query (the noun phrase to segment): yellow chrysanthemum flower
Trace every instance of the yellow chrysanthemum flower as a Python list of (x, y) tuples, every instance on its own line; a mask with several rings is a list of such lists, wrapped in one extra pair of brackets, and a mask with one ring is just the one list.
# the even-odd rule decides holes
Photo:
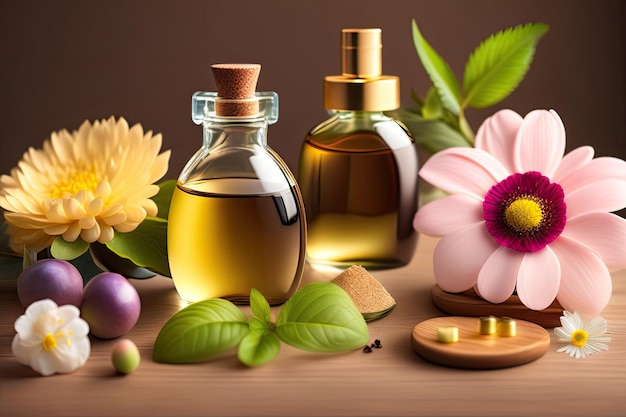
[(139, 123), (130, 128), (124, 117), (116, 120), (112, 117), (107, 120), (95, 121), (93, 125), (86, 121), (73, 133), (63, 130), (52, 133), (50, 139), (45, 141), (42, 149), (29, 148), (11, 174), (0, 176), (0, 206), (4, 208), (11, 248), (20, 253), (26, 248), (33, 253), (50, 246), (57, 236), (62, 236), (65, 241), (73, 242), (80, 238), (89, 244), (96, 241), (104, 243), (113, 239), (115, 231), (124, 233), (132, 231), (148, 216), (156, 216), (158, 208), (150, 198), (160, 190), (154, 183), (164, 176), (168, 169), (170, 150), (159, 154), (162, 142), (161, 133), (153, 136), (151, 130), (145, 133)]

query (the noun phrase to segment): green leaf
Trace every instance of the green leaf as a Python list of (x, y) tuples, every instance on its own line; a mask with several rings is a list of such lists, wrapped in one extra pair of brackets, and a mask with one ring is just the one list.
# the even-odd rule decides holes
[(172, 316), (164, 325), (157, 336), (154, 346), (153, 355), (153, 360), (157, 362), (170, 363), (192, 363), (206, 360), (237, 345), (249, 331), (248, 319), (234, 304), (226, 300), (217, 298), (198, 302), (189, 305)]
[(92, 278), (96, 275), (100, 273), (104, 272), (94, 261), (90, 250), (80, 256), (70, 261), (79, 271), (83, 279), (83, 283), (86, 284)]
[(414, 19), (412, 25), (413, 41), (419, 57), (422, 64), (438, 92), (444, 107), (457, 115), (461, 112), (461, 91), (457, 79), (449, 66), (443, 59), (426, 40), (422, 35)]
[(162, 182), (158, 184), (160, 191), (151, 199), (156, 203), (158, 208), (158, 212), (157, 217), (167, 220), (169, 215), (170, 205), (173, 193), (176, 187), (177, 180), (171, 179)]
[(27, 268), (31, 265), (37, 260), (36, 253), (31, 253), (29, 249), (25, 247), (24, 246), (22, 261), (22, 268), (25, 269)]
[(268, 324), (271, 320), (271, 313), (270, 306), (268, 302), (262, 294), (262, 293), (252, 287), (250, 294), (250, 304), (251, 310), (256, 318)]
[(278, 355), (280, 351), (280, 340), (268, 324), (257, 318), (253, 317), (250, 322), (250, 332), (244, 336), (238, 348), (238, 358), (244, 364), (251, 367), (263, 365), (275, 359)]
[(9, 255), (4, 253), (0, 253), (0, 280), (16, 280), (24, 268), (24, 257)]
[(537, 43), (549, 31), (549, 26), (545, 24), (527, 24), (513, 27), (492, 35), (484, 41), (472, 52), (465, 67), (463, 84), (465, 93), (462, 107), (484, 108), (495, 104), (507, 97), (522, 81), (532, 62)]
[(329, 282), (314, 282), (299, 289), (283, 306), (278, 315), (275, 332), (282, 341), (299, 349), (318, 352), (341, 352), (357, 349), (368, 343), (369, 335), (367, 324), (349, 296), (338, 286)]
[(459, 146), (466, 147), (471, 146), (467, 139), (457, 130), (454, 129), (447, 124), (440, 120), (426, 120), (416, 113), (406, 109), (402, 108), (388, 113), (393, 117), (402, 122), (409, 130), (416, 143), (421, 147), (431, 153), (435, 153), (446, 148)]
[(139, 279), (145, 279), (154, 277), (156, 273), (146, 268), (140, 267), (130, 260), (119, 256), (108, 248), (106, 244), (102, 244), (98, 242), (90, 243), (90, 256), (97, 267), (103, 270), (114, 272), (122, 275), (128, 278)]
[(85, 253), (89, 248), (89, 243), (86, 242), (79, 238), (72, 242), (68, 242), (64, 240), (61, 236), (58, 236), (53, 242), (50, 248), (51, 255), (55, 258), (65, 260), (72, 260), (77, 258)]
[(414, 89), (411, 89), (411, 98), (414, 104), (420, 109), (424, 106), (424, 102), (415, 91)]
[(167, 253), (167, 228), (168, 222), (162, 219), (154, 217), (147, 217), (134, 231), (126, 233), (120, 233), (116, 232), (114, 238), (105, 244), (109, 249), (119, 256), (123, 258), (129, 259), (138, 266), (147, 268), (165, 276), (171, 276), (169, 269)]
[(425, 101), (424, 105), (421, 112), (424, 119), (429, 120), (435, 120), (441, 118), (443, 115), (443, 106), (441, 100), (437, 91), (434, 87), (431, 87), (428, 92)]

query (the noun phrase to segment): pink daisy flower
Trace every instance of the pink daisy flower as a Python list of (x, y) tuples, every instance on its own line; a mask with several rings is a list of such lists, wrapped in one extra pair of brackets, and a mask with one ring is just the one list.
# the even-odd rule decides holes
[(594, 149), (589, 146), (580, 147), (564, 156), (566, 139), (564, 126), (556, 111), (534, 110), (524, 118), (510, 110), (501, 110), (486, 120), (478, 130), (474, 148), (450, 148), (434, 154), (420, 170), (421, 178), (450, 194), (421, 207), (414, 218), (414, 228), (423, 234), (442, 237), (435, 249), (433, 257), (434, 274), (439, 286), (446, 292), (460, 292), (474, 288), (481, 297), (492, 303), (502, 303), (516, 291), (522, 303), (530, 309), (541, 310), (549, 306), (556, 298), (564, 309), (595, 317), (610, 300), (612, 285), (609, 270), (626, 267), (626, 220), (612, 213), (626, 207), (626, 162), (618, 158), (606, 157), (594, 158)]

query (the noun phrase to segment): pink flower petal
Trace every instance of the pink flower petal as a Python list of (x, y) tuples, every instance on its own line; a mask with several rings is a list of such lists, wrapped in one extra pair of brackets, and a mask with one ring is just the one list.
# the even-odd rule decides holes
[(419, 173), (424, 180), (441, 189), (452, 194), (464, 194), (481, 200), (492, 186), (509, 175), (506, 170), (491, 154), (479, 149), (456, 147), (443, 150), (433, 155), (424, 165)]
[(567, 206), (567, 217), (569, 221), (578, 216), (592, 212), (611, 212), (619, 210), (626, 206), (626, 181), (610, 178), (598, 181), (591, 184), (577, 188), (575, 191), (565, 194), (565, 202)]
[(482, 202), (462, 195), (453, 195), (440, 198), (425, 205), (419, 209), (415, 216), (413, 225), (416, 230), (427, 235), (436, 236), (443, 236), (469, 224), (484, 221), (482, 214)]
[(517, 172), (537, 171), (548, 177), (552, 177), (563, 157), (565, 149), (565, 130), (562, 121), (556, 112), (544, 110), (535, 110), (527, 114), (518, 132), (514, 152), (514, 161)]
[(433, 261), (434, 274), (438, 284), (444, 291), (453, 292), (460, 292), (468, 290), (476, 284), (479, 272), (487, 258), (497, 249), (498, 245), (489, 234), (483, 224), (474, 224), (447, 235), (440, 240), (434, 250)]
[(500, 303), (506, 301), (512, 294), (515, 289), (519, 266), (525, 254), (500, 245), (485, 262), (478, 275), (478, 291), (484, 299), (492, 303)]
[(580, 167), (570, 175), (558, 182), (563, 188), (566, 193), (574, 192), (579, 188), (608, 179), (616, 179), (626, 181), (626, 161), (617, 158), (609, 157), (601, 157), (592, 160), (584, 166)]
[(517, 282), (517, 291), (521, 302), (530, 309), (535, 310), (542, 310), (548, 307), (555, 299), (559, 288), (561, 277), (561, 268), (558, 259), (550, 247), (543, 248), (543, 250), (525, 255), (520, 267)]
[(511, 173), (515, 172), (513, 160), (513, 149), (516, 136), (523, 119), (519, 114), (514, 111), (508, 109), (504, 109), (497, 112), (492, 116), (486, 119), (479, 128), (476, 135), (475, 143), (475, 147), (486, 151), (490, 153), (503, 164), (506, 169)]
[(562, 235), (578, 241), (583, 244), (588, 246), (598, 253), (609, 269), (617, 269), (626, 267), (626, 219), (610, 213), (596, 212), (579, 216), (568, 221)]
[(592, 160), (595, 152), (593, 147), (589, 146), (582, 146), (573, 150), (564, 156), (560, 164), (552, 178), (553, 181), (559, 183), (566, 180), (570, 174), (575, 173)]
[(600, 257), (588, 247), (564, 236), (563, 235), (550, 246), (558, 258), (561, 266), (561, 282), (557, 297), (559, 302), (566, 311), (577, 311), (584, 316), (597, 316), (606, 306), (611, 296), (612, 284), (610, 273)]

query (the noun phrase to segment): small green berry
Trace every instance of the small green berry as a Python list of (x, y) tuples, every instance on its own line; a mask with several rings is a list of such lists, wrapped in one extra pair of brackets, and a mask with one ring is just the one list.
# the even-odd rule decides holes
[(141, 358), (140, 353), (135, 343), (128, 339), (122, 339), (115, 344), (112, 349), (111, 359), (114, 367), (117, 372), (123, 374), (128, 374), (136, 370), (139, 366)]

